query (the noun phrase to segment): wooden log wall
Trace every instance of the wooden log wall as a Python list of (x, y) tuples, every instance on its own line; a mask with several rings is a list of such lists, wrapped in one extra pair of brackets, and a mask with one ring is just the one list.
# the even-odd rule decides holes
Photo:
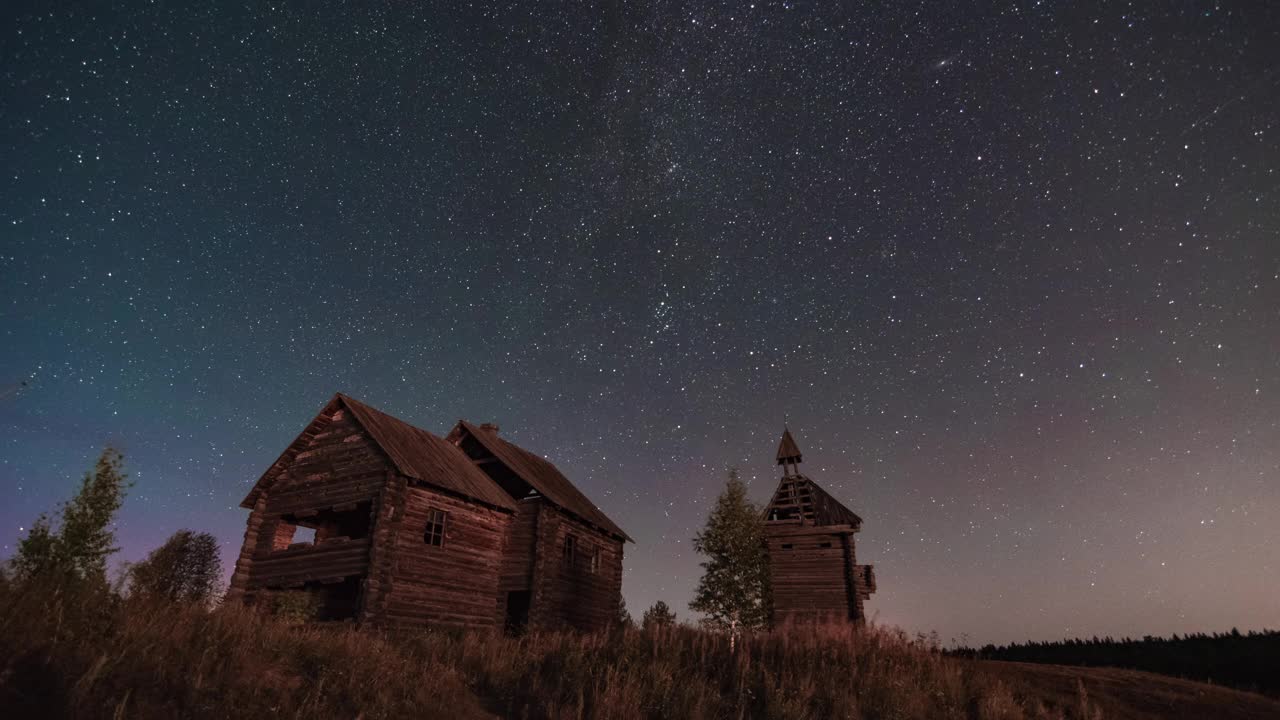
[(505, 603), (505, 592), (530, 590), (534, 566), (537, 524), (539, 509), (544, 502), (543, 498), (529, 498), (518, 502), (516, 513), (510, 525), (505, 554), (503, 558), (500, 582), (501, 602)]
[(369, 541), (357, 542), (338, 538), (313, 546), (293, 547), (295, 520), (336, 508), (344, 509), (356, 506), (372, 511), (386, 481), (389, 465), (382, 453), (347, 413), (339, 409), (319, 420), (305, 436), (305, 444), (259, 497), (250, 517), (227, 597), (241, 599), (250, 590), (365, 574), (370, 545)]
[[(587, 632), (607, 629), (615, 621), (621, 591), (623, 542), (568, 515), (548, 503), (543, 503), (538, 514), (536, 556), (534, 561), (533, 584), (530, 613), (530, 625), (547, 629), (568, 627)], [(576, 562), (570, 565), (564, 559), (565, 538), (571, 534), (577, 537)], [(600, 565), (594, 573), (590, 570), (590, 559), (593, 548), (600, 551)]]
[(243, 601), (246, 593), (254, 555), (258, 545), (258, 536), (261, 528), (266, 518), (266, 496), (260, 496), (250, 514), (242, 543), (242, 547), (237, 559), (226, 597), (226, 602), (234, 602)]
[[(389, 553), (391, 566), (390, 583), (378, 621), (387, 624), (452, 626), (479, 628), (500, 627), (499, 581), (512, 515), (427, 488), (410, 486), (405, 493), (401, 518)], [(424, 540), (428, 511), (433, 508), (448, 512), (443, 546), (427, 545)]]
[(264, 557), (255, 558), (249, 573), (247, 589), (301, 587), (304, 583), (336, 580), (351, 577), (363, 576), (367, 570), (370, 544), (368, 538), (355, 540), (340, 538), (321, 543), (296, 545)]
[(798, 532), (793, 526), (784, 531), (766, 528), (767, 543), (771, 573), (775, 622), (804, 621), (846, 621), (857, 618), (857, 605), (852, 583), (852, 532), (827, 532), (820, 526), (807, 528)]
[(274, 515), (296, 514), (371, 500), (383, 487), (389, 465), (384, 455), (367, 435), (344, 410), (339, 409), (282, 471), (267, 492), (267, 513)]
[(368, 571), (363, 583), (359, 619), (363, 623), (378, 624), (383, 621), (393, 579), (395, 544), (404, 516), (404, 507), (408, 491), (408, 479), (388, 468), (381, 493), (375, 500), (373, 506), (374, 523), (372, 529)]

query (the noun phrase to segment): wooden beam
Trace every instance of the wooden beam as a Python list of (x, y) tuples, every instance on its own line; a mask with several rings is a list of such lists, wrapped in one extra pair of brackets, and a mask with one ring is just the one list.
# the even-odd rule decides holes
[[(811, 514), (799, 514), (790, 518), (777, 520), (766, 520), (767, 534), (781, 534), (790, 533), (824, 535), (852, 534), (860, 531), (860, 527), (844, 524), (835, 524), (829, 525), (816, 523), (816, 517)], [(786, 526), (794, 526), (798, 523), (804, 523), (803, 530), (796, 528), (792, 529)]]

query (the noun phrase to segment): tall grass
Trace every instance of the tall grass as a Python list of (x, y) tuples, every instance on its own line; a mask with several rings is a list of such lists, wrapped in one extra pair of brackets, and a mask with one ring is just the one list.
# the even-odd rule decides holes
[(214, 718), (269, 717), (296, 718), (415, 717), (425, 708), (450, 708), (449, 717), (482, 717), (475, 697), (446, 659), (415, 656), (377, 635), (303, 627), (259, 617), (242, 608), (222, 608), (212, 612), (196, 606), (122, 601), (110, 594), (74, 588), (29, 586), (6, 592), (0, 602), (0, 716), (24, 718)]
[(408, 640), (422, 656), (449, 656), (471, 684), (501, 716), (540, 718), (582, 717), (630, 719), (657, 718), (1024, 718), (1011, 693), (992, 677), (966, 672), (967, 664), (949, 660), (908, 641), (902, 633), (873, 628), (795, 626), (782, 631), (748, 637), (731, 653), (727, 637), (686, 627), (671, 627), (645, 631), (629, 630), (609, 635), (536, 634), (517, 639), (471, 636), (423, 635)]
[(209, 610), (191, 606), (134, 603), (101, 591), (31, 586), (0, 591), (0, 713), (7, 717), (74, 718), (232, 718), (258, 716), (308, 719), (417, 717), (632, 718), (961, 718), (1006, 719), (1078, 716), (1072, 709), (1049, 711), (1027, 705), (1001, 681), (961, 660), (945, 658), (893, 630), (836, 626), (790, 628), (746, 638), (731, 652), (726, 637), (685, 627), (619, 631), (611, 634), (532, 633), (518, 639), (479, 633), (359, 631), (349, 626), (299, 626), (236, 608)]

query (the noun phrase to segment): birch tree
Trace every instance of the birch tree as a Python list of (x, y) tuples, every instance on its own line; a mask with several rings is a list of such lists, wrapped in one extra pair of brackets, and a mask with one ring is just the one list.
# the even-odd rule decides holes
[(695, 550), (707, 558), (701, 565), (704, 572), (689, 608), (705, 615), (705, 624), (729, 632), (731, 648), (736, 647), (736, 639), (740, 633), (766, 626), (770, 612), (769, 566), (764, 541), (762, 511), (747, 498), (747, 491), (736, 470), (731, 470), (724, 491), (719, 495), (703, 530), (692, 539)]

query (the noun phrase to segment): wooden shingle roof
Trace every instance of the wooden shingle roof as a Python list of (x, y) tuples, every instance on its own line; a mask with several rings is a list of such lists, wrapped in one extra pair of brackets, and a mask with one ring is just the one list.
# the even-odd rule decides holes
[(515, 504), (511, 497), (481, 470), (475, 466), (459, 448), (441, 438), (344, 395), (339, 394), (358, 420), (404, 475), (498, 507), (514, 510)]
[(459, 448), (443, 439), (338, 392), (329, 402), (317, 417), (262, 476), (241, 505), (251, 509), (259, 494), (267, 490), (279, 474), (306, 445), (314, 434), (313, 426), (326, 414), (333, 411), (336, 404), (348, 410), (374, 443), (382, 450), (398, 472), (412, 479), (499, 508), (513, 511), (516, 505), (509, 495), (473, 463)]
[(500, 437), (495, 429), (490, 426), (478, 426), (464, 420), (460, 420), (451, 437), (461, 429), (478, 441), (503, 464), (552, 503), (609, 533), (624, 540), (631, 541), (630, 537), (568, 480), (551, 462)]

